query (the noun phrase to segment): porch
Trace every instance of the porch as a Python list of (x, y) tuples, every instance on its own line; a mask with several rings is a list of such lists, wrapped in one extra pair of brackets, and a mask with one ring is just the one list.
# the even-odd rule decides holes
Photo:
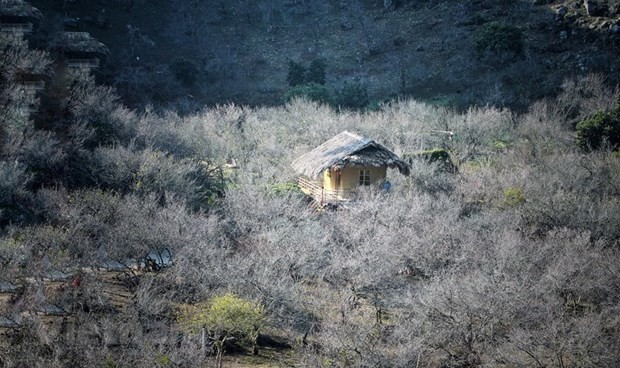
[(319, 204), (323, 204), (353, 200), (358, 192), (355, 190), (346, 190), (342, 189), (330, 190), (325, 189), (323, 183), (317, 180), (313, 180), (302, 176), (298, 178), (298, 184), (301, 190), (307, 195), (313, 198)]

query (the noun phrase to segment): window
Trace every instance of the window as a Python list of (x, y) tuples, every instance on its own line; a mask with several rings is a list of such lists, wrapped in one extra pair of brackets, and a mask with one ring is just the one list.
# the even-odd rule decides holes
[(370, 170), (360, 170), (359, 175), (359, 185), (363, 185), (367, 186), (370, 185), (371, 181), (370, 176)]

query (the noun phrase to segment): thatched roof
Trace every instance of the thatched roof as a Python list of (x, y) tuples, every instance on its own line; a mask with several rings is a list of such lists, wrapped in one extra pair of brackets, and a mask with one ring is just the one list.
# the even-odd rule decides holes
[(87, 32), (64, 32), (59, 34), (51, 44), (52, 48), (58, 48), (66, 52), (71, 52), (94, 53), (104, 55), (109, 54), (109, 50), (106, 45), (98, 41)]
[(315, 179), (319, 177), (323, 171), (329, 168), (336, 169), (352, 166), (371, 166), (376, 167), (387, 166), (391, 168), (397, 167), (401, 173), (405, 175), (409, 175), (410, 169), (407, 163), (399, 159), (397, 155), (392, 152), (382, 145), (372, 140), (347, 131), (342, 132), (311, 151), (296, 159), (292, 164), (293, 168), (302, 175)]
[(0, 0), (0, 16), (9, 17), (17, 17), (37, 19), (41, 19), (42, 15), (40, 11), (36, 8), (25, 2), (20, 0)]

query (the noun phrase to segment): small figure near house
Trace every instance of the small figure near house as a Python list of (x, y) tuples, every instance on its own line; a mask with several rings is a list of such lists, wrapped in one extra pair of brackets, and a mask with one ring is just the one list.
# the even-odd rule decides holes
[(78, 273), (73, 280), (72, 279), (71, 286), (74, 288), (79, 288), (81, 285), (82, 281), (81, 274)]
[(387, 181), (384, 181), (382, 188), (385, 192), (389, 192), (391, 190), (392, 186), (391, 182), (389, 180), (385, 180)]

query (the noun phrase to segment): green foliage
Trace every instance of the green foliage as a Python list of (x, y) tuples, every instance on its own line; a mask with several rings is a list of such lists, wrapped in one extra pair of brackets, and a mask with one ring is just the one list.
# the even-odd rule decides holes
[(300, 97), (306, 98), (312, 101), (328, 104), (331, 102), (331, 98), (325, 86), (319, 84), (313, 83), (308, 83), (310, 84), (298, 85), (290, 88), (285, 96), (285, 100), (288, 102), (295, 98)]
[(454, 94), (439, 94), (432, 97), (424, 101), (434, 106), (443, 107), (453, 107), (459, 105), (459, 97)]
[(118, 366), (116, 362), (111, 354), (108, 354), (105, 359), (101, 366), (104, 368), (117, 368)]
[(362, 109), (369, 105), (369, 101), (368, 94), (366, 85), (362, 83), (358, 80), (351, 83), (345, 83), (342, 89), (336, 92), (335, 99), (335, 104), (338, 106), (355, 109)]
[(304, 84), (305, 80), (306, 70), (304, 66), (298, 63), (293, 61), (289, 61), (287, 79), (288, 85), (292, 87)]
[(158, 354), (155, 359), (158, 368), (159, 367), (168, 367), (172, 366), (172, 362), (169, 356), (165, 354)]
[(452, 162), (452, 160), (448, 151), (444, 149), (440, 148), (435, 148), (433, 149), (425, 150), (416, 152), (405, 157), (408, 161), (412, 162), (414, 160), (422, 160), (429, 163), (434, 163), (438, 164), (438, 168), (443, 171), (450, 172), (456, 172), (456, 168)]
[(325, 85), (325, 75), (326, 63), (321, 59), (314, 59), (310, 64), (308, 68), (305, 67), (301, 64), (293, 61), (289, 61), (287, 77), (287, 81), (290, 87), (293, 87), (306, 84), (312, 84)]
[(287, 182), (285, 183), (278, 183), (271, 186), (270, 191), (273, 193), (278, 195), (290, 193), (301, 193), (299, 185), (295, 183), (291, 182)]
[(498, 151), (503, 151), (509, 148), (510, 146), (510, 142), (506, 140), (500, 139), (496, 139), (495, 141), (494, 139), (493, 145), (494, 149)]
[(187, 86), (193, 86), (196, 82), (197, 75), (199, 74), (199, 71), (195, 64), (190, 60), (180, 57), (182, 58), (176, 58), (170, 66), (170, 68), (175, 77), (182, 83)]
[(249, 343), (255, 349), (259, 332), (266, 322), (264, 307), (259, 303), (242, 298), (230, 293), (212, 298), (209, 302), (187, 307), (181, 310), (179, 321), (191, 330), (195, 331), (206, 328), (209, 332), (210, 337), (213, 341), (217, 357), (217, 366), (221, 366), (221, 359), (226, 341), (231, 337), (236, 337), (239, 341)]
[(523, 190), (522, 188), (512, 187), (508, 187), (503, 192), (503, 205), (506, 207), (515, 207), (522, 204), (526, 201)]
[(306, 72), (305, 79), (305, 83), (316, 83), (324, 86), (326, 80), (325, 79), (326, 77), (325, 72), (326, 66), (325, 62), (321, 59), (314, 59), (311, 63), (309, 67)]
[(224, 334), (241, 338), (254, 338), (265, 323), (265, 314), (263, 306), (259, 303), (241, 298), (231, 293), (213, 298), (208, 302), (188, 307), (182, 310), (180, 316), (180, 322), (191, 329), (196, 330), (205, 327), (217, 335)]
[(620, 147), (620, 104), (612, 111), (600, 111), (580, 121), (576, 126), (577, 136), (577, 143), (583, 150), (595, 150), (601, 147), (606, 143), (613, 149)]
[(506, 51), (521, 54), (523, 51), (523, 32), (517, 27), (510, 25), (497, 22), (490, 22), (481, 27), (475, 34), (475, 46), (476, 50), (480, 55), (486, 51), (490, 51), (494, 53), (498, 53)]
[(210, 301), (204, 321), (207, 326), (212, 330), (217, 331), (225, 331), (243, 338), (255, 339), (259, 331), (263, 326), (265, 322), (265, 313), (262, 305), (253, 301), (247, 300), (230, 293), (221, 296), (215, 297)]

